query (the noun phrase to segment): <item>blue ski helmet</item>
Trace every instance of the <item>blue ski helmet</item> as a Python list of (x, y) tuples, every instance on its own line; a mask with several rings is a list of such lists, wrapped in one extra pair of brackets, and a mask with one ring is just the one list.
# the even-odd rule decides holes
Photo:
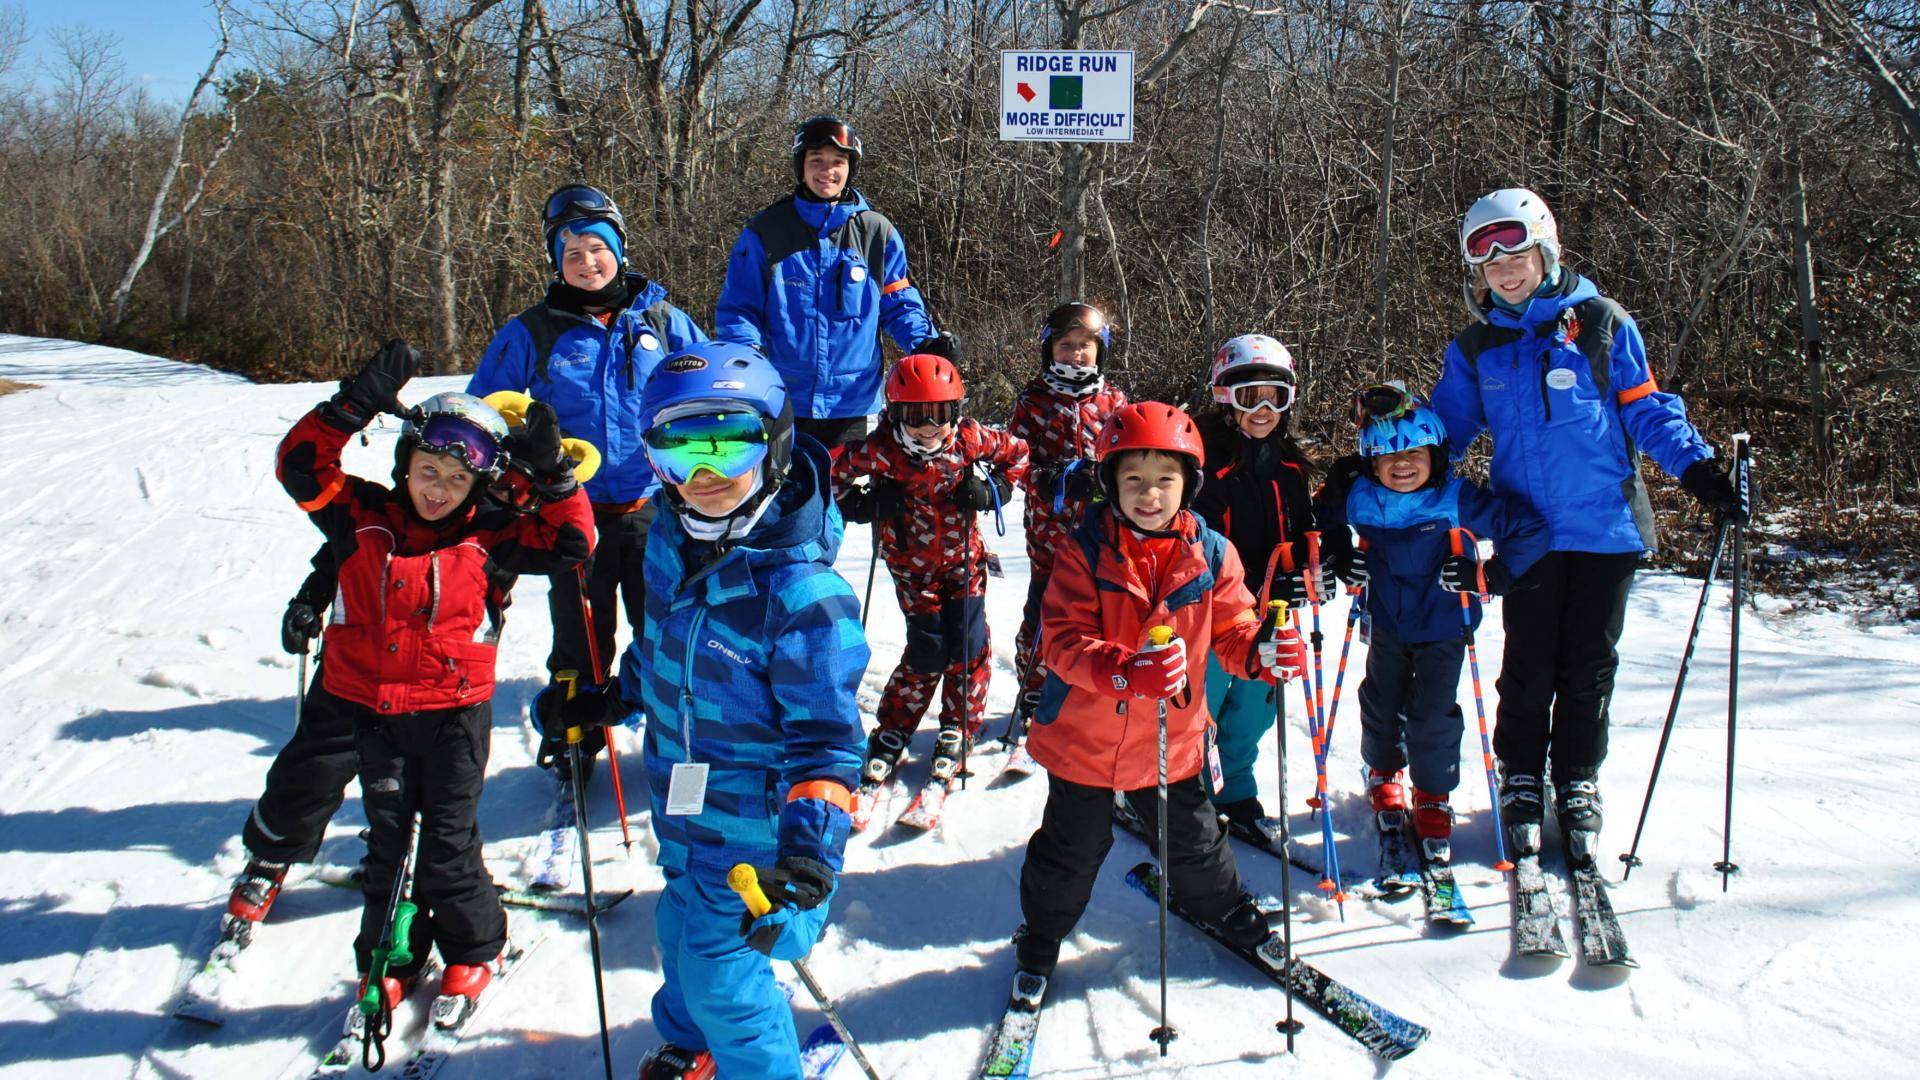
[(1362, 457), (1371, 458), (1423, 447), (1443, 448), (1447, 441), (1447, 432), (1437, 413), (1424, 403), (1416, 403), (1412, 408), (1393, 416), (1371, 418), (1362, 424), (1359, 431), (1358, 448)]
[(792, 463), (794, 424), (790, 398), (781, 376), (759, 351), (742, 344), (718, 341), (696, 343), (668, 356), (647, 380), (642, 393), (641, 412), (649, 433), (667, 413), (687, 416), (710, 404), (716, 412), (750, 408), (761, 416), (767, 437), (766, 484), (769, 492), (784, 483)]

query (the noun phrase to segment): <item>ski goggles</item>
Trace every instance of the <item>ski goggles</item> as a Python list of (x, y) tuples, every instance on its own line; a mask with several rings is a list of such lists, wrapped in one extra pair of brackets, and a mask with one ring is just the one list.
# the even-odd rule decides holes
[(469, 469), (478, 473), (494, 473), (501, 455), (499, 447), (490, 436), (467, 421), (453, 415), (439, 414), (426, 418), (419, 427), (418, 448), (429, 453), (448, 455), (457, 458)]
[(1228, 405), (1240, 413), (1253, 413), (1265, 409), (1276, 414), (1285, 414), (1294, 402), (1295, 388), (1292, 383), (1278, 380), (1254, 380), (1226, 386), (1217, 386), (1212, 389), (1216, 403)]
[(1110, 344), (1110, 326), (1106, 317), (1101, 311), (1089, 305), (1075, 303), (1062, 306), (1049, 315), (1042, 327), (1041, 340), (1044, 344), (1057, 336), (1075, 329), (1084, 329), (1096, 335), (1102, 343)]
[(1419, 406), (1419, 400), (1397, 381), (1369, 386), (1356, 393), (1352, 402), (1352, 418), (1356, 426), (1362, 426), (1371, 421), (1391, 421), (1409, 414)]
[(856, 156), (861, 153), (861, 143), (858, 136), (850, 126), (840, 121), (828, 119), (816, 119), (805, 124), (797, 130), (794, 138), (793, 149), (797, 152), (831, 145)]
[(544, 212), (544, 220), (550, 223), (577, 216), (590, 216), (609, 212), (615, 209), (613, 202), (607, 195), (588, 185), (570, 185), (557, 190), (548, 198)]
[(750, 471), (768, 455), (768, 436), (763, 418), (755, 411), (738, 411), (695, 414), (672, 418), (656, 424), (645, 435), (649, 460), (660, 478), (675, 485), (688, 483), (699, 469), (707, 469), (731, 480)]
[(1464, 259), (1470, 265), (1478, 266), (1500, 255), (1520, 252), (1529, 249), (1536, 243), (1526, 223), (1516, 220), (1502, 220), (1483, 225), (1468, 235), (1463, 245)]
[(959, 417), (960, 401), (941, 401), (937, 402), (908, 402), (896, 403), (889, 406), (889, 414), (894, 421), (906, 427), (919, 427), (931, 425), (946, 426), (955, 423)]

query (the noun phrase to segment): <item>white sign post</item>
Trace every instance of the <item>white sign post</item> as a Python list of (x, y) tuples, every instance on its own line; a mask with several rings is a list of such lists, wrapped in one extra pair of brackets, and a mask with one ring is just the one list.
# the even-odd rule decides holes
[(1000, 137), (1005, 141), (1088, 142), (1132, 142), (1134, 114), (1134, 53), (1130, 51), (1006, 50), (1001, 52)]

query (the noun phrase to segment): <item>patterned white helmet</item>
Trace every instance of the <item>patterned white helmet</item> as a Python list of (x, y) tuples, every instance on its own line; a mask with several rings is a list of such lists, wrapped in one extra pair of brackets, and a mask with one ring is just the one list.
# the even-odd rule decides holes
[[(1250, 334), (1231, 338), (1220, 347), (1213, 361), (1210, 378), (1213, 401), (1248, 412), (1254, 409), (1260, 396), (1251, 392), (1237, 395), (1239, 389), (1266, 386), (1281, 388), (1275, 411), (1284, 412), (1291, 406), (1295, 381), (1294, 359), (1284, 345), (1268, 335)], [(1245, 397), (1247, 404), (1242, 405), (1236, 397)]]
[(1562, 253), (1554, 216), (1541, 196), (1526, 188), (1505, 188), (1485, 195), (1474, 202), (1463, 218), (1459, 239), (1462, 258), (1477, 279), (1480, 275), (1479, 267), (1496, 256), (1538, 248), (1542, 252), (1544, 277), (1552, 279)]

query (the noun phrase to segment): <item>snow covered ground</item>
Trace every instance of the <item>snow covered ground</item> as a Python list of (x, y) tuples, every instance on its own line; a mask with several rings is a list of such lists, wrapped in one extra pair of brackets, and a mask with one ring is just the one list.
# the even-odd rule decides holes
[[(0, 376), (41, 388), (0, 396), (0, 991), (0, 1075), (28, 1077), (270, 1077), (332, 1036), (347, 993), (358, 895), (314, 884), (289, 889), (247, 954), (235, 1018), (210, 1037), (166, 1016), (176, 985), (209, 942), (215, 912), (242, 857), (236, 834), (293, 719), (294, 661), (278, 648), (277, 622), (319, 539), (272, 479), (275, 441), (330, 386), (268, 386), (113, 349), (0, 335)], [(1296, 874), (1298, 951), (1331, 975), (1435, 1033), (1412, 1058), (1385, 1068), (1319, 1018), (1308, 1016), (1295, 1061), (1282, 1056), (1280, 992), (1184, 925), (1171, 928), (1172, 1020), (1182, 1033), (1163, 1062), (1148, 1037), (1157, 1003), (1154, 906), (1120, 880), (1146, 849), (1121, 835), (1059, 970), (1033, 1068), (1042, 1076), (1653, 1076), (1905, 1075), (1920, 1025), (1906, 991), (1920, 946), (1920, 849), (1908, 809), (1920, 739), (1920, 626), (1859, 624), (1841, 614), (1784, 615), (1765, 597), (1745, 621), (1734, 856), (1744, 869), (1724, 895), (1710, 864), (1719, 857), (1728, 617), (1724, 585), (1710, 610), (1642, 854), (1647, 864), (1613, 894), (1642, 969), (1628, 975), (1510, 957), (1506, 890), (1495, 872), (1475, 730), (1468, 724), (1456, 858), (1478, 926), (1463, 937), (1425, 933), (1417, 903), (1347, 902), (1344, 920)], [(876, 828), (853, 842), (842, 895), (812, 965), (883, 1074), (907, 1079), (971, 1076), (1008, 987), (1020, 857), (1044, 800), (1043, 778), (989, 791), (991, 757), (932, 837)], [(446, 1077), (599, 1075), (599, 1049), (585, 927), (570, 922), (554, 929)], [(1699, 582), (1645, 573), (1631, 598), (1607, 774), (1609, 873), (1630, 836)], [(534, 766), (524, 708), (542, 681), (548, 626), (541, 579), (521, 582), (503, 646), (492, 765), (481, 819), (495, 876), (511, 880), (531, 855), (551, 787)], [(650, 908), (661, 882), (644, 839), (625, 860), (607, 785), (594, 788), (598, 882), (640, 893), (603, 922), (617, 1074), (627, 1077), (655, 1039), (647, 1004), (659, 978)], [(1011, 643), (1027, 574), (1017, 512), (997, 547), (1007, 575), (991, 584), (994, 731), (1011, 703)], [(1351, 872), (1374, 866), (1357, 783), (1357, 646), (1333, 762), (1342, 861)], [(902, 622), (884, 579), (875, 590), (868, 709), (902, 648)], [(395, 430), (390, 419), (348, 457), (355, 472), (385, 477)], [(358, 799), (353, 791), (328, 840), (332, 860), (357, 859)], [(1311, 755), (1298, 751), (1289, 778), (1303, 843), (1318, 843), (1300, 801), (1312, 783)], [(852, 529), (839, 563), (856, 590), (865, 586), (869, 534)], [(1257, 891), (1279, 892), (1279, 862), (1241, 848), (1241, 868)], [(1501, 651), (1496, 618), (1480, 640), (1489, 694)], [(905, 775), (917, 783), (932, 736), (923, 730)], [(637, 743), (629, 732), (628, 792), (640, 791)], [(1336, 650), (1345, 599), (1323, 615)], [(419, 380), (410, 401), (461, 380)], [(819, 1022), (801, 993), (802, 1032)]]

